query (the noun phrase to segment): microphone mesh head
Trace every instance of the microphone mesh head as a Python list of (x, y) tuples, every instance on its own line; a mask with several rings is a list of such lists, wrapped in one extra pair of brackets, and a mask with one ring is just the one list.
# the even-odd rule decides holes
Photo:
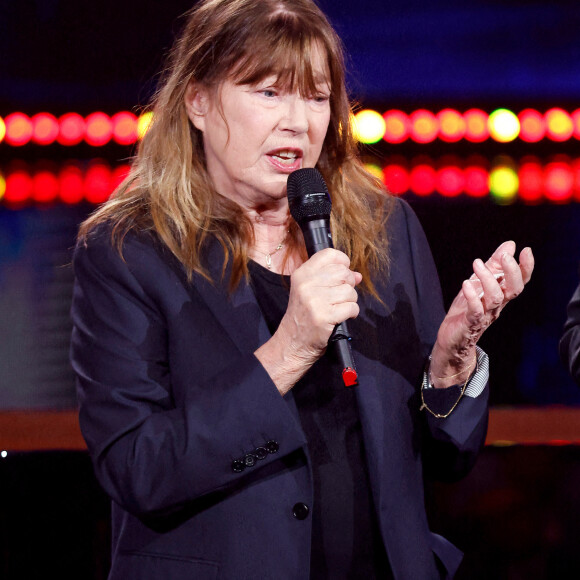
[(303, 220), (309, 220), (319, 218), (329, 218), (331, 212), (332, 204), (326, 183), (319, 171), (315, 168), (305, 168), (294, 171), (289, 175), (287, 183), (287, 195), (289, 204), (290, 212), (295, 221), (300, 224)]

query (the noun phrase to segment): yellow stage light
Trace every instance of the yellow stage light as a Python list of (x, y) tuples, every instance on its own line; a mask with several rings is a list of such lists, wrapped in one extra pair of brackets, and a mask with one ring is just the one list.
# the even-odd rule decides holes
[(372, 144), (377, 142), (382, 139), (386, 129), (386, 123), (382, 115), (373, 110), (367, 109), (359, 112), (354, 116), (354, 121), (353, 126), (357, 140), (366, 144)]
[(518, 118), (513, 112), (506, 109), (498, 109), (490, 114), (489, 121), (488, 120), (490, 136), (496, 141), (503, 143), (512, 141), (518, 137), (520, 130), (520, 123)]

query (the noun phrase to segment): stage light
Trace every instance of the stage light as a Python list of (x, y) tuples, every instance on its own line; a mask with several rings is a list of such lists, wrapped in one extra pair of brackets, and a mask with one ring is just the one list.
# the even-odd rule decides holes
[(138, 121), (136, 116), (130, 112), (119, 112), (112, 117), (111, 120), (113, 128), (113, 139), (118, 143), (122, 145), (129, 145), (135, 142), (138, 137)]
[(544, 174), (542, 166), (538, 158), (534, 157), (526, 157), (521, 160), (518, 173), (519, 185), (519, 196), (522, 201), (529, 204), (538, 204), (542, 199), (543, 194)]
[(453, 165), (442, 166), (437, 172), (436, 189), (443, 197), (455, 197), (459, 195), (463, 192), (465, 185), (465, 180), (461, 168)]
[(3, 175), (0, 172), (0, 201), (1, 201), (5, 194), (6, 190), (6, 181)]
[(85, 139), (88, 144), (92, 146), (103, 146), (109, 142), (113, 134), (113, 126), (109, 116), (101, 112), (96, 112), (89, 115), (86, 119), (86, 134)]
[(355, 114), (354, 121), (355, 136), (357, 140), (365, 144), (372, 144), (381, 140), (385, 132), (385, 121), (379, 113), (373, 110), (365, 109)]
[(4, 202), (16, 205), (20, 205), (26, 202), (30, 197), (32, 189), (32, 181), (30, 176), (26, 170), (16, 170), (7, 175), (6, 180), (6, 188), (4, 198)]
[[(580, 139), (580, 109), (576, 109), (571, 115), (571, 117), (573, 124), (574, 129), (573, 132), (574, 136), (576, 139)], [(1, 136), (1, 126), (0, 128), (0, 143), (2, 139)]]
[(56, 117), (48, 113), (38, 113), (31, 118), (32, 126), (33, 130), (32, 135), (32, 141), (40, 145), (48, 145), (53, 143), (57, 139), (59, 132), (59, 125)]
[(518, 193), (519, 183), (517, 174), (511, 166), (505, 165), (498, 165), (491, 170), (489, 181), (489, 187), (492, 198), (500, 205), (507, 205), (514, 202)]
[(67, 204), (76, 204), (83, 200), (84, 194), (84, 180), (82, 170), (75, 164), (68, 164), (63, 167), (59, 174), (60, 190), (60, 197), (63, 202)]
[(32, 124), (30, 119), (27, 115), (17, 112), (9, 115), (5, 118), (6, 132), (5, 139), (7, 144), (14, 146), (22, 146), (27, 144), (30, 140), (32, 136)]
[(111, 192), (115, 191), (117, 188), (125, 179), (129, 175), (130, 169), (130, 164), (124, 164), (119, 166), (112, 170), (111, 175)]
[(574, 178), (569, 161), (565, 162), (556, 161), (547, 164), (544, 170), (544, 186), (546, 199), (554, 203), (568, 203), (573, 195)]
[(466, 124), (464, 118), (456, 111), (452, 109), (444, 109), (437, 114), (437, 118), (439, 125), (439, 137), (442, 141), (449, 142), (456, 142), (460, 140), (464, 137), (466, 129)]
[(464, 187), (465, 193), (471, 197), (479, 198), (487, 196), (489, 192), (489, 173), (484, 167), (478, 166), (469, 166), (464, 169), (463, 175), (464, 174), (465, 185)]
[(422, 109), (420, 109), (413, 112), (410, 116), (410, 135), (413, 140), (419, 143), (427, 143), (432, 142), (436, 138), (439, 131), (439, 124), (437, 119), (434, 114), (429, 111)]
[(413, 193), (419, 196), (427, 196), (432, 194), (435, 190), (437, 179), (437, 175), (436, 171), (432, 165), (428, 163), (419, 163), (411, 169), (410, 176), (410, 188)]
[(407, 170), (403, 163), (394, 162), (387, 165), (384, 170), (384, 182), (389, 192), (394, 195), (400, 195), (406, 193), (409, 189), (409, 175)]
[(574, 125), (571, 116), (564, 110), (557, 108), (552, 108), (546, 112), (545, 117), (547, 138), (557, 142), (562, 142), (570, 139), (574, 132)]
[(520, 137), (523, 141), (533, 143), (538, 142), (545, 137), (546, 131), (546, 125), (544, 116), (534, 109), (525, 109), (519, 113), (518, 117), (520, 124)]
[(365, 163), (364, 166), (367, 171), (382, 182), (384, 183), (384, 172), (382, 168), (378, 165), (374, 163)]
[(465, 139), (471, 142), (479, 143), (488, 139), (489, 135), (489, 130), (488, 125), (489, 115), (483, 111), (478, 109), (470, 109), (464, 113), (463, 117), (466, 125), (465, 132)]
[(31, 197), (35, 202), (42, 203), (46, 203), (54, 201), (58, 197), (59, 191), (59, 184), (56, 176), (53, 172), (44, 170), (37, 173), (32, 177), (32, 186)]
[(58, 143), (65, 146), (71, 146), (79, 144), (85, 136), (86, 126), (84, 118), (80, 115), (76, 113), (68, 113), (63, 115), (58, 119), (59, 125), (59, 134), (57, 138)]
[(142, 139), (146, 133), (150, 126), (153, 121), (153, 116), (154, 118), (153, 112), (147, 112), (142, 114), (138, 118), (138, 128), (137, 126), (138, 134), (138, 139)]
[(0, 116), (0, 143), (4, 140), (6, 132), (6, 128), (4, 120)]
[(410, 131), (410, 123), (408, 115), (399, 110), (390, 110), (384, 113), (383, 118), (385, 122), (385, 129), (383, 138), (386, 142), (394, 144), (401, 143), (408, 139)]
[(490, 114), (488, 124), (490, 136), (496, 141), (503, 143), (510, 142), (517, 138), (520, 130), (520, 124), (517, 116), (512, 112), (506, 109), (498, 109)]
[(111, 181), (111, 171), (108, 165), (101, 162), (95, 162), (89, 167), (85, 175), (85, 197), (87, 201), (94, 204), (98, 204), (106, 201), (112, 192)]

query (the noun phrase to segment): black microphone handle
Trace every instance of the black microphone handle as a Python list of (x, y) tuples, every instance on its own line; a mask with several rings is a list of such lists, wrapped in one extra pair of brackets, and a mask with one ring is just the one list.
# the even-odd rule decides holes
[[(356, 369), (352, 355), (349, 342), (351, 337), (347, 327), (346, 321), (336, 325), (329, 339), (329, 343), (333, 343), (337, 357), (343, 369), (343, 380), (346, 386), (353, 386), (358, 384)], [(334, 247), (332, 241), (329, 218), (321, 218), (311, 220), (301, 224), (303, 234), (308, 255), (310, 257), (315, 253), (324, 249)]]

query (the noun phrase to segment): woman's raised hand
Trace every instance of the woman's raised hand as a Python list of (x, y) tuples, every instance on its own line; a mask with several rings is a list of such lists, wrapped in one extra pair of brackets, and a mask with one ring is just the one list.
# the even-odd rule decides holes
[[(434, 387), (447, 387), (458, 382), (458, 378), (465, 380), (474, 367), (475, 357), (475, 345), (483, 333), (498, 317), (503, 309), (509, 302), (520, 294), (531, 277), (534, 266), (534, 259), (531, 249), (527, 247), (520, 252), (518, 264), (515, 257), (516, 244), (512, 241), (506, 241), (499, 246), (485, 264), (478, 258), (473, 263), (473, 275), (463, 282), (461, 290), (454, 300), (439, 329), (437, 339), (433, 349), (430, 369)], [(465, 377), (459, 376), (465, 371)]]

